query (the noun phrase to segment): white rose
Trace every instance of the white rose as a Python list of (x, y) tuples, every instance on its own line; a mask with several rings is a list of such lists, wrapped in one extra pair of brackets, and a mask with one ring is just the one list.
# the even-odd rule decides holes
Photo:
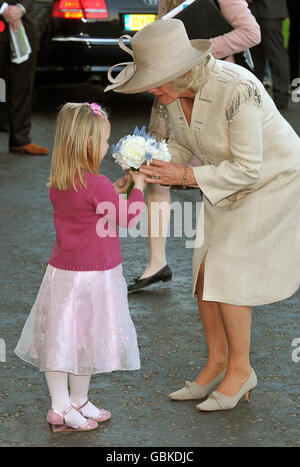
[(137, 169), (139, 169), (145, 160), (145, 141), (142, 137), (136, 136), (138, 137), (134, 137), (129, 136), (123, 143), (120, 148), (119, 152), (123, 159), (123, 162), (127, 164), (130, 167)]
[(158, 153), (156, 159), (168, 162), (171, 160), (171, 154), (168, 147), (167, 143), (164, 140), (159, 143), (159, 148)]

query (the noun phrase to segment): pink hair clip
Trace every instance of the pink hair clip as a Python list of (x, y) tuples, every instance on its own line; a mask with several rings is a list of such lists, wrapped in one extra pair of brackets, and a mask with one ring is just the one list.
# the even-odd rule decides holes
[(99, 104), (95, 103), (92, 103), (90, 104), (87, 102), (84, 103), (89, 106), (95, 115), (99, 116), (100, 117), (104, 117), (103, 110), (102, 112), (102, 108)]

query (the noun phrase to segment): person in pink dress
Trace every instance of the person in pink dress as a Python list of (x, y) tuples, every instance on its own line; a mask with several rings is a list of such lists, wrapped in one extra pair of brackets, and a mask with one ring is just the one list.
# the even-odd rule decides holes
[[(88, 400), (88, 392), (91, 375), (118, 370), (135, 370), (140, 368), (139, 352), (136, 333), (128, 308), (127, 287), (122, 271), (122, 255), (117, 225), (133, 227), (138, 221), (144, 206), (143, 190), (146, 185), (143, 174), (130, 173), (113, 184), (107, 177), (99, 173), (100, 164), (107, 152), (110, 127), (106, 112), (97, 104), (78, 104), (68, 103), (61, 109), (58, 119), (52, 162), (49, 196), (53, 207), (53, 214), (56, 233), (56, 241), (39, 292), (24, 327), (15, 352), (21, 359), (38, 367), (45, 374), (52, 402), (47, 418), (53, 432), (97, 430), (98, 423), (108, 420), (112, 414), (106, 410), (97, 408)], [(134, 187), (126, 201), (119, 195), (127, 191), (132, 176)]]
[[(148, 185), (147, 190), (147, 200), (149, 232), (151, 232), (151, 226), (155, 223), (152, 232), (159, 232), (159, 236), (153, 236), (149, 235), (150, 257), (148, 265), (140, 277), (127, 287), (129, 292), (135, 292), (160, 281), (166, 282), (172, 278), (172, 272), (167, 263), (166, 254), (166, 236), (162, 233), (168, 231), (167, 226), (170, 219), (170, 211), (166, 207), (171, 204), (170, 189), (158, 185)], [(225, 19), (231, 24), (233, 30), (223, 35), (211, 38), (213, 44), (212, 55), (216, 58), (234, 62), (234, 55), (261, 43), (260, 27), (249, 9), (247, 0), (216, 0), (216, 3)], [(169, 134), (168, 115), (165, 107), (159, 103), (158, 99), (154, 99), (149, 126), (149, 131), (158, 139), (168, 139)], [(183, 2), (181, 0), (160, 0), (158, 11), (159, 18)], [(151, 216), (151, 209), (150, 207), (152, 202), (165, 203), (163, 213), (165, 214), (159, 218), (155, 216)], [(192, 167), (199, 164), (199, 158), (194, 158), (190, 163)], [(201, 30), (199, 30), (199, 38), (201, 38)]]

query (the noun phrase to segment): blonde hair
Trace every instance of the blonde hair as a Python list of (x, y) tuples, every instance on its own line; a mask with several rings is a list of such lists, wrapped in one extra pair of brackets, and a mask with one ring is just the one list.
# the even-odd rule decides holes
[(107, 113), (102, 110), (103, 117), (96, 116), (88, 104), (68, 103), (61, 108), (58, 117), (54, 145), (49, 185), (59, 190), (66, 190), (72, 186), (76, 192), (78, 188), (86, 187), (84, 180), (84, 173), (89, 172), (94, 173), (98, 173), (101, 160), (101, 142), (105, 126), (108, 122)]
[(205, 80), (207, 79), (207, 75), (205, 67), (211, 57), (209, 55), (206, 59), (187, 72), (182, 75), (171, 82), (172, 86), (179, 92), (183, 92), (189, 89), (193, 92), (197, 93)]

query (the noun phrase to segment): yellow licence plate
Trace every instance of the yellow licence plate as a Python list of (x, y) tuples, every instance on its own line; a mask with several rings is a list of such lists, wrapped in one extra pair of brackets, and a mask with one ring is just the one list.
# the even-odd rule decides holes
[(153, 22), (156, 20), (156, 15), (144, 14), (127, 14), (124, 16), (124, 20), (125, 30), (130, 31), (136, 31), (140, 30), (144, 27)]

